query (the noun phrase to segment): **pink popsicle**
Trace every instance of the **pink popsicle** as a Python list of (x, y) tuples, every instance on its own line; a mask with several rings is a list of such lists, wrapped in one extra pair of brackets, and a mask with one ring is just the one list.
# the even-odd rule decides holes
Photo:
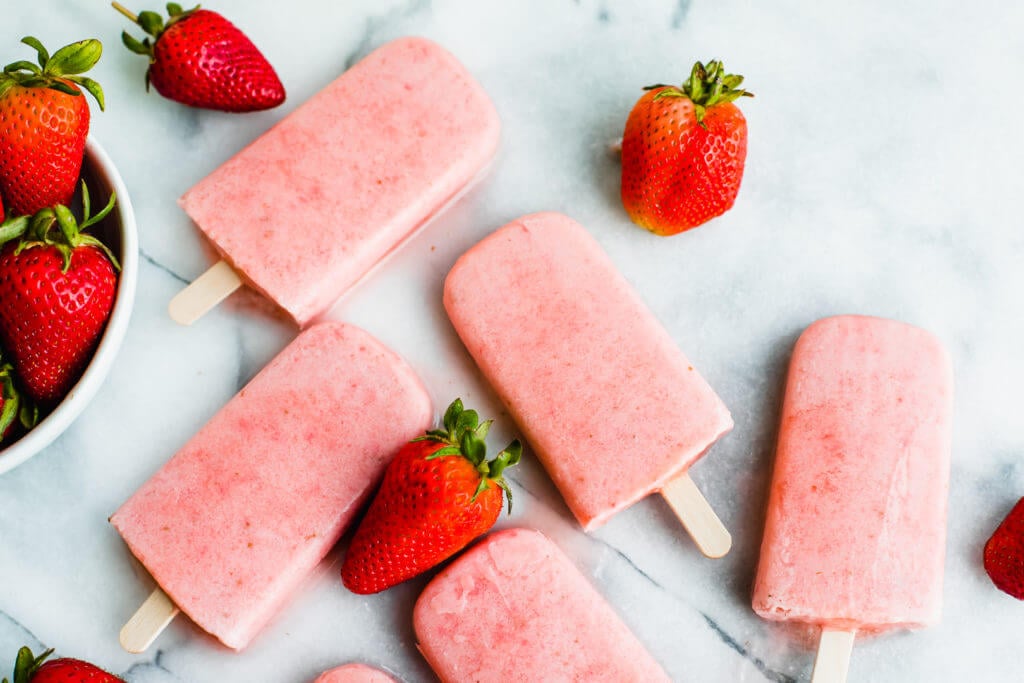
[(461, 64), (439, 45), (422, 38), (401, 38), (377, 49), (186, 193), (179, 202), (230, 265), (251, 286), (280, 306), (301, 326), (325, 310), (374, 265), (477, 177), (496, 153), (501, 125), (490, 99)]
[(430, 399), (418, 378), (404, 361), (363, 330), (347, 324), (325, 323), (311, 327), (294, 340), (110, 518), (132, 551), (174, 603), (199, 626), (232, 648), (243, 649), (334, 545), (382, 475), (387, 462), (405, 441), (422, 433), (433, 419)]
[(940, 342), (929, 333), (901, 322), (861, 316), (839, 316), (817, 321), (802, 334), (793, 352), (785, 396), (764, 538), (753, 598), (753, 609), (765, 619), (801, 622), (847, 633), (930, 626), (940, 619), (951, 442), (952, 374), (950, 361)]
[(380, 670), (358, 663), (353, 663), (333, 669), (324, 673), (317, 678), (313, 683), (396, 683), (394, 679)]
[(481, 370), (508, 409), (585, 530), (595, 529), (616, 513), (652, 492), (661, 490), (690, 467), (733, 423), (725, 406), (678, 348), (675, 342), (583, 227), (560, 213), (529, 214), (501, 228), (464, 254), (452, 269), (445, 284), (444, 303), (454, 327)]
[(513, 529), (491, 534), (440, 573), (426, 588), (414, 607), (414, 626), (421, 652), (444, 683), (466, 683), (484, 681), (518, 683), (586, 681), (590, 683), (633, 681), (652, 683), (671, 680), (603, 598), (556, 545), (535, 530)]

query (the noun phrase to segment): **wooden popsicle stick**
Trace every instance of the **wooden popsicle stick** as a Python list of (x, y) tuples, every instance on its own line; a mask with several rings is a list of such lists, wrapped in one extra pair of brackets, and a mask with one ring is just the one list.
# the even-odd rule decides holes
[(169, 304), (169, 314), (172, 319), (182, 325), (191, 325), (243, 284), (241, 278), (226, 261), (221, 260), (176, 295)]
[(700, 551), (707, 557), (715, 559), (725, 556), (731, 548), (732, 540), (731, 535), (688, 474), (684, 473), (667, 484), (661, 493), (694, 541)]
[(174, 603), (158, 586), (123, 627), (120, 632), (119, 641), (122, 647), (129, 653), (138, 654), (144, 652), (171, 622), (180, 611)]
[(845, 683), (847, 679), (847, 674), (856, 632), (827, 629), (823, 629), (820, 638), (812, 675), (811, 683)]

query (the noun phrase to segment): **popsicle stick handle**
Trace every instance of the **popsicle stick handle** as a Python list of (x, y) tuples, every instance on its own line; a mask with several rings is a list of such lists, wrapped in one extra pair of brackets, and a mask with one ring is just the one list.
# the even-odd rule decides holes
[(172, 319), (182, 325), (191, 325), (242, 285), (242, 280), (227, 262), (221, 260), (176, 295), (169, 304), (169, 314)]
[(824, 629), (821, 634), (811, 680), (811, 683), (845, 683), (847, 679), (847, 674), (856, 632)]
[(120, 632), (119, 639), (121, 645), (127, 652), (135, 654), (144, 652), (171, 622), (179, 612), (178, 608), (173, 602), (158, 586), (123, 627)]
[(661, 493), (694, 541), (700, 551), (707, 557), (715, 559), (720, 558), (728, 553), (732, 544), (731, 535), (688, 474), (685, 473), (668, 483)]

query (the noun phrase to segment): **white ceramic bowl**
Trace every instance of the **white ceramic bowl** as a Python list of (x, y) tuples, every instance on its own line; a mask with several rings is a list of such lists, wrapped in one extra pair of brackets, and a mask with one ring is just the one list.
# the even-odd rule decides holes
[(81, 378), (59, 405), (33, 429), (19, 439), (0, 451), (0, 474), (19, 465), (46, 447), (74, 421), (94, 396), (106, 377), (117, 355), (126, 332), (133, 304), (138, 270), (138, 248), (136, 223), (130, 199), (121, 177), (105, 151), (94, 139), (88, 138), (82, 174), (89, 187), (93, 207), (96, 212), (105, 205), (112, 190), (118, 195), (114, 211), (90, 231), (109, 246), (120, 262), (121, 270), (111, 315), (94, 355)]

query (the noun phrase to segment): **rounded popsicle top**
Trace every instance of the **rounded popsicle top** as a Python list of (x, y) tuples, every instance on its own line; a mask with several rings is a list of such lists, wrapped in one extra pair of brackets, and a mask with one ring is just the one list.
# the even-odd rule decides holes
[(905, 338), (907, 345), (912, 345), (916, 354), (925, 354), (930, 366), (944, 369), (952, 386), (952, 362), (948, 352), (941, 340), (934, 334), (922, 328), (900, 321), (872, 316), (853, 314), (848, 314), (822, 318), (809, 325), (799, 337), (793, 351), (794, 357), (803, 352), (804, 347), (817, 347), (834, 343), (838, 340), (855, 336), (862, 340), (864, 345), (897, 337)]
[(396, 683), (395, 679), (378, 669), (359, 663), (352, 663), (324, 672), (313, 683)]
[(547, 212), (526, 215), (496, 230), (462, 255), (450, 270), (444, 285), (444, 306), (463, 343), (501, 399), (584, 529), (591, 531), (642, 498), (668, 487), (734, 426), (729, 411), (639, 295), (584, 226), (564, 214)]
[(268, 131), (185, 193), (178, 202), (245, 283), (278, 305), (302, 328), (313, 321), (396, 247), (470, 185), (485, 170), (496, 153), (500, 138), (500, 121), (492, 101), (471, 74), (451, 53), (426, 38), (410, 37), (393, 40), (370, 53)]
[(536, 530), (517, 528), (493, 533), (459, 557), (430, 582), (415, 604), (413, 622), (421, 652), (444, 683), (466, 683), (480, 681), (534, 682), (547, 680), (600, 682), (641, 681), (648, 683), (669, 682), (668, 676), (588, 580), (553, 542)]
[(842, 631), (880, 631), (895, 628), (918, 628), (937, 623), (941, 612), (952, 416), (952, 370), (948, 354), (934, 334), (902, 322), (866, 316), (846, 315), (822, 319), (809, 326), (795, 345), (787, 379), (765, 529), (752, 603), (754, 611), (766, 619), (807, 623)]

